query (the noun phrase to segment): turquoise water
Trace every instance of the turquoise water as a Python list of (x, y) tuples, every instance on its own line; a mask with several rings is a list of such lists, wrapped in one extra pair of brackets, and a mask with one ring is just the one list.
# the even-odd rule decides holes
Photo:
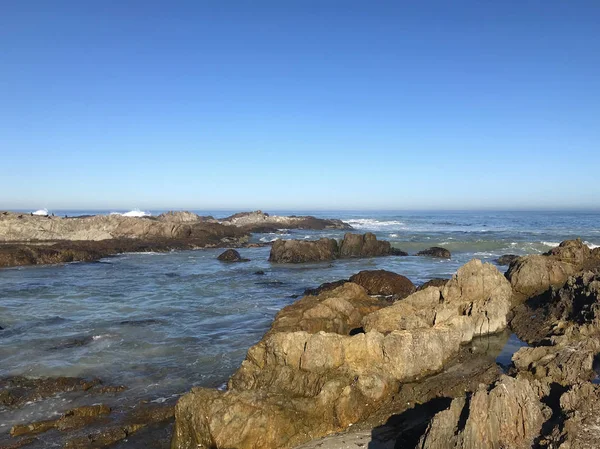
[[(444, 246), (454, 253), (451, 260), (440, 260), (416, 256), (342, 260), (331, 263), (290, 266), (272, 265), (267, 262), (269, 247), (239, 250), (251, 262), (227, 265), (216, 261), (220, 249), (175, 252), (164, 254), (128, 254), (105, 259), (98, 263), (77, 263), (53, 266), (0, 269), (0, 377), (11, 375), (46, 376), (97, 376), (109, 383), (127, 385), (131, 389), (119, 401), (165, 400), (188, 390), (193, 385), (217, 387), (224, 383), (244, 358), (248, 348), (262, 337), (277, 312), (307, 288), (349, 276), (363, 269), (387, 269), (403, 274), (419, 285), (433, 277), (448, 277), (474, 256), (490, 262), (502, 254), (542, 253), (566, 238), (580, 237), (592, 246), (600, 245), (600, 213), (553, 213), (496, 212), (468, 213), (312, 212), (317, 216), (339, 218), (349, 222), (360, 232), (370, 231), (411, 254), (431, 246)], [(254, 241), (268, 241), (278, 238), (342, 237), (343, 231), (294, 231), (277, 234), (254, 235)], [(30, 406), (16, 413), (0, 409), (0, 422), (6, 426), (44, 414), (44, 407)], [(65, 401), (48, 405), (59, 410), (74, 405)], [(217, 216), (226, 216), (226, 212), (212, 212)], [(255, 275), (258, 270), (266, 271), (264, 276)]]

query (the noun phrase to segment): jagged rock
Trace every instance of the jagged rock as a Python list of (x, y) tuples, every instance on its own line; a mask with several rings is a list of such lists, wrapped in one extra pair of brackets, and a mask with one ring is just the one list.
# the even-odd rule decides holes
[(521, 256), (511, 254), (500, 256), (497, 260), (496, 258), (496, 263), (501, 266), (507, 266), (509, 265), (520, 257)]
[(225, 262), (246, 262), (250, 259), (242, 258), (240, 254), (237, 250), (231, 249), (229, 249), (219, 255), (217, 259), (220, 261)]
[(420, 251), (415, 255), (420, 256), (427, 256), (431, 257), (440, 258), (450, 259), (451, 255), (450, 251), (444, 248), (438, 247), (432, 247), (425, 250), (421, 251)]
[(350, 281), (359, 285), (366, 289), (368, 295), (392, 296), (396, 299), (402, 299), (415, 292), (415, 286), (407, 277), (385, 270), (364, 270), (350, 277)]
[(88, 380), (81, 378), (68, 377), (46, 378), (28, 378), (21, 376), (14, 376), (0, 379), (0, 405), (8, 407), (19, 407), (26, 403), (40, 400), (54, 396), (60, 393), (75, 391), (86, 391), (101, 384), (99, 379)]
[(510, 285), (498, 270), (493, 265), (474, 259), (461, 267), (453, 277), (442, 287), (430, 287), (415, 293), (407, 298), (379, 311), (372, 313), (363, 320), (365, 331), (374, 330), (384, 333), (390, 332), (396, 329), (412, 329), (446, 324), (462, 330), (462, 341), (470, 341), (474, 335), (494, 333), (506, 328), (506, 316), (510, 308), (511, 290)]
[[(381, 306), (383, 302), (367, 297), (364, 289), (353, 283), (347, 283), (334, 290), (303, 298), (295, 304), (284, 309), (276, 318), (271, 329), (259, 343), (251, 348), (240, 369), (231, 377), (226, 393), (197, 387), (180, 399), (176, 408), (176, 421), (172, 448), (177, 449), (202, 447), (243, 448), (287, 448), (313, 438), (344, 429), (378, 409), (398, 390), (399, 383), (413, 380), (441, 371), (445, 364), (459, 353), (461, 344), (478, 335), (500, 330), (502, 325), (501, 311), (508, 312), (511, 287), (494, 266), (472, 260), (443, 288), (443, 297), (449, 301), (437, 310), (442, 292), (434, 287), (412, 295), (390, 307), (407, 302), (426, 303), (435, 314), (430, 322), (406, 329), (399, 323), (388, 325), (384, 332), (366, 327), (370, 316), (385, 311)], [(365, 332), (349, 332), (359, 321), (361, 317)]]
[(303, 294), (305, 296), (309, 295), (316, 296), (323, 292), (329, 291), (335, 289), (340, 286), (350, 281), (346, 280), (337, 280), (339, 281), (327, 282), (322, 284), (318, 287), (305, 290)]
[(365, 233), (364, 235), (358, 234), (346, 233), (340, 245), (339, 252), (339, 258), (371, 257), (386, 256), (392, 255), (392, 253), (397, 250), (392, 251), (390, 242), (386, 241), (379, 241), (373, 233)]
[(549, 416), (549, 410), (539, 401), (538, 396), (527, 380), (502, 376), (490, 391), (484, 384), (471, 396), (454, 399), (449, 409), (436, 414), (419, 443), (418, 447), (422, 449), (521, 449), (530, 448), (540, 432), (542, 425)]
[(515, 292), (515, 299), (521, 302), (526, 299), (542, 293), (552, 286), (558, 287), (564, 284), (569, 276), (573, 275), (585, 268), (598, 266), (600, 260), (594, 257), (593, 252), (578, 239), (565, 241), (544, 255), (532, 255), (519, 258), (510, 266), (506, 274)]
[(337, 258), (338, 250), (338, 245), (335, 239), (322, 238), (316, 241), (290, 240), (277, 240), (274, 242), (270, 252), (269, 261), (275, 263), (300, 263), (309, 262), (330, 261)]

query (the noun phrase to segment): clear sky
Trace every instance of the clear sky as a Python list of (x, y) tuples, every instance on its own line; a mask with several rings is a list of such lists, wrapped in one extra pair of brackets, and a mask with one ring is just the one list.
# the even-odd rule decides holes
[(341, 209), (600, 208), (600, 1), (527, 0), (503, 1), (314, 1), (310, 0), (244, 1), (51, 1), (5, 0), (0, 9), (0, 208), (46, 208)]

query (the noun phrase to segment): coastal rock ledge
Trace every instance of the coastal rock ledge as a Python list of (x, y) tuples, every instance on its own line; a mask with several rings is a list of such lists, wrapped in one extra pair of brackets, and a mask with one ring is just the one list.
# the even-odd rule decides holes
[(509, 282), (493, 265), (472, 260), (461, 268), (444, 286), (426, 288), (392, 304), (368, 296), (364, 288), (351, 282), (313, 296), (306, 296), (278, 313), (271, 328), (259, 343), (251, 348), (238, 371), (231, 377), (226, 391), (196, 388), (178, 400), (172, 449), (218, 448), (257, 449), (288, 448), (333, 432), (340, 431), (372, 414), (391, 400), (401, 384), (441, 371), (460, 350), (460, 346), (478, 336), (499, 332), (506, 327), (512, 292)]

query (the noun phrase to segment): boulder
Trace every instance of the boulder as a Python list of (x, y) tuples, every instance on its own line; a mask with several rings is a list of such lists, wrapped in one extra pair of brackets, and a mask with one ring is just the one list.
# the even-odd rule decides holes
[(336, 259), (338, 255), (338, 245), (335, 239), (322, 238), (316, 241), (294, 240), (277, 240), (273, 243), (268, 261), (275, 263), (298, 263), (313, 262), (330, 261)]
[(501, 266), (507, 266), (509, 265), (520, 257), (521, 256), (510, 254), (506, 255), (503, 255), (496, 259), (496, 263)]
[(395, 250), (393, 252), (389, 241), (379, 241), (374, 234), (370, 233), (363, 234), (358, 234), (346, 233), (340, 245), (339, 252), (339, 258), (346, 258), (369, 257), (385, 256), (392, 255)]
[[(197, 387), (181, 398), (176, 407), (176, 419), (172, 449), (204, 447), (243, 448), (287, 448), (326, 434), (342, 430), (373, 413), (393, 397), (402, 382), (412, 381), (440, 371), (459, 353), (461, 345), (475, 336), (498, 331), (505, 325), (511, 291), (508, 281), (491, 265), (472, 260), (442, 289), (431, 287), (386, 307), (386, 302), (369, 297), (363, 287), (351, 282), (315, 296), (307, 296), (282, 310), (263, 339), (250, 349), (240, 368), (231, 378), (226, 392)], [(403, 304), (427, 312), (418, 316), (420, 323), (407, 323), (399, 309)], [(397, 310), (388, 316), (380, 314), (393, 307)]]
[(552, 286), (560, 287), (565, 283), (569, 276), (576, 274), (584, 268), (598, 266), (600, 260), (595, 258), (593, 253), (580, 239), (564, 241), (557, 247), (543, 255), (533, 255), (521, 257), (512, 263), (506, 274), (515, 292), (515, 301), (521, 302), (528, 298), (542, 293)]
[(242, 258), (240, 254), (237, 250), (232, 249), (228, 249), (219, 255), (217, 259), (220, 261), (225, 262), (246, 262), (250, 259)]
[(438, 247), (432, 247), (425, 250), (420, 251), (415, 255), (420, 256), (427, 256), (431, 257), (440, 258), (450, 259), (451, 255), (450, 251), (444, 248)]
[(364, 270), (350, 277), (350, 281), (359, 285), (366, 289), (368, 295), (387, 296), (392, 296), (396, 299), (402, 299), (415, 292), (415, 286), (409, 279), (404, 276), (385, 270)]
[(534, 440), (540, 433), (543, 423), (549, 418), (550, 410), (541, 403), (534, 389), (527, 380), (503, 376), (488, 392), (488, 387), (482, 384), (472, 396), (453, 399), (450, 409), (437, 413), (419, 442), (418, 447), (422, 449), (480, 449), (484, 448), (523, 449), (532, 447)]

